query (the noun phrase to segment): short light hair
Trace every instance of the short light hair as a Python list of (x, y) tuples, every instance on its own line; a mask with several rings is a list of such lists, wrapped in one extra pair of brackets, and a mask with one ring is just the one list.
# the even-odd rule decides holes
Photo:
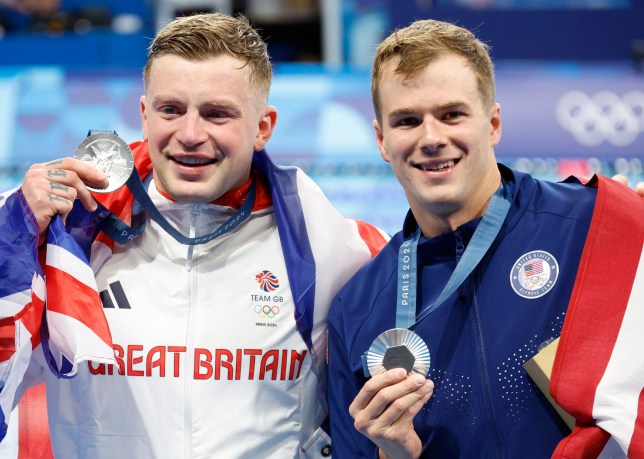
[(398, 56), (399, 60), (394, 73), (401, 75), (406, 79), (414, 77), (433, 61), (448, 54), (454, 54), (465, 58), (469, 67), (474, 71), (484, 108), (491, 108), (495, 101), (494, 73), (493, 64), (489, 54), (489, 47), (468, 30), (450, 23), (434, 20), (418, 20), (407, 27), (395, 31), (390, 35), (378, 46), (373, 66), (371, 88), (374, 109), (378, 122), (382, 121), (382, 116), (379, 95), (379, 89), (385, 64)]
[(195, 61), (204, 60), (223, 55), (228, 55), (245, 61), (250, 71), (250, 83), (257, 91), (263, 102), (267, 103), (272, 77), (272, 68), (266, 44), (258, 33), (250, 24), (247, 18), (242, 15), (233, 17), (218, 13), (207, 13), (188, 16), (175, 19), (159, 31), (149, 47), (147, 59), (143, 73), (144, 86), (148, 87), (152, 62), (158, 57), (165, 55), (175, 55), (186, 59)]

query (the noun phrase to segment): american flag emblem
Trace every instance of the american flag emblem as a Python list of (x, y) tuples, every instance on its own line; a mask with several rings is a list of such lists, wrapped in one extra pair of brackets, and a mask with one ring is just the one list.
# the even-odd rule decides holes
[(525, 276), (532, 276), (543, 273), (543, 261), (541, 260), (536, 260), (534, 261), (524, 265), (524, 272)]
[(539, 298), (549, 292), (555, 284), (558, 278), (559, 270), (558, 262), (553, 255), (542, 250), (536, 250), (526, 253), (518, 258), (514, 264), (510, 273), (510, 282), (513, 289), (518, 295), (524, 298), (531, 299)]
[(279, 281), (277, 277), (271, 272), (267, 270), (263, 270), (262, 272), (256, 275), (255, 279), (259, 283), (262, 290), (266, 292), (271, 292), (279, 288)]

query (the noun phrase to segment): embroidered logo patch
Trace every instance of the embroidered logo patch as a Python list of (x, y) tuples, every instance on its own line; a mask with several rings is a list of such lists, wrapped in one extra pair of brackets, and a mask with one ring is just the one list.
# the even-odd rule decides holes
[(559, 269), (557, 261), (550, 253), (536, 249), (521, 256), (514, 264), (510, 274), (510, 279), (513, 290), (520, 296), (525, 298), (532, 299), (540, 297), (550, 291), (557, 281), (559, 273)]
[(277, 277), (271, 272), (267, 270), (263, 270), (263, 271), (255, 276), (256, 281), (260, 284), (261, 289), (266, 292), (271, 292), (275, 290), (279, 287), (279, 281)]

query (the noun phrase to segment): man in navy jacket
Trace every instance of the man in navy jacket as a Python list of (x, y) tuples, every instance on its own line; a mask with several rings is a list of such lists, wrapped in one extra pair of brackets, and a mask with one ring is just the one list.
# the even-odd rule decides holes
[[(467, 30), (442, 22), (424, 19), (392, 34), (378, 48), (373, 69), (372, 92), (376, 116), (374, 127), (381, 157), (389, 162), (409, 201), (410, 210), (401, 232), (338, 293), (329, 315), (329, 395), (334, 454), (341, 458), (377, 457), (384, 458), (548, 458), (569, 430), (524, 370), (523, 364), (561, 333), (588, 241), (597, 210), (601, 187), (586, 186), (578, 181), (557, 184), (539, 181), (496, 163), (494, 149), (501, 137), (501, 113), (494, 94), (493, 66), (486, 46)], [(382, 347), (371, 346), (380, 335), (392, 329), (404, 329), (409, 342), (422, 338), (431, 357), (415, 354), (414, 367), (404, 369), (384, 363)], [(641, 253), (643, 233), (637, 222), (644, 221), (640, 197), (613, 182), (607, 186), (618, 189), (617, 196), (606, 200), (629, 214), (619, 218), (635, 231), (613, 236), (631, 241), (633, 250)], [(428, 378), (421, 369), (430, 360)], [(390, 331), (383, 339), (395, 345)]]

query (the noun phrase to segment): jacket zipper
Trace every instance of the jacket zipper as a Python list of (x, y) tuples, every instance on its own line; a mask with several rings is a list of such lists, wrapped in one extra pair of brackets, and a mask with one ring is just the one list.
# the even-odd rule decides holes
[[(468, 279), (471, 291), (473, 317), (474, 319), (478, 354), (482, 378), (483, 390), (485, 406), (488, 416), (491, 434), (498, 459), (503, 457), (503, 456), (498, 428), (492, 407), (491, 397), (491, 393), (484, 347), (481, 324), (479, 315), (475, 284), (470, 274)], [(456, 262), (460, 261), (465, 249), (462, 233), (458, 229), (454, 233), (456, 244)]]
[[(195, 322), (194, 317), (194, 312), (197, 305), (197, 270), (195, 266), (194, 255), (195, 245), (188, 245), (186, 263), (186, 270), (188, 271), (189, 285), (189, 302), (187, 328), (186, 345), (187, 350), (184, 370), (186, 375), (190, 375), (194, 365), (193, 359), (194, 353), (190, 351), (193, 347)], [(192, 378), (186, 376), (184, 387), (184, 458), (192, 458), (192, 453), (191, 441), (192, 433)], [(200, 206), (196, 204), (192, 206), (189, 236), (192, 238), (197, 237), (196, 231), (199, 217), (201, 213)]]
[(485, 352), (480, 318), (476, 296), (476, 291), (475, 284), (470, 278), (473, 318), (474, 318), (478, 352), (483, 389), (484, 400), (489, 422), (489, 428), (493, 441), (497, 457), (502, 459), (503, 455), (498, 427), (492, 406), (492, 401), (488, 369)]
[(460, 260), (465, 250), (465, 246), (463, 241), (463, 237), (461, 231), (457, 230), (454, 232), (454, 236), (456, 241), (456, 262), (458, 263)]

